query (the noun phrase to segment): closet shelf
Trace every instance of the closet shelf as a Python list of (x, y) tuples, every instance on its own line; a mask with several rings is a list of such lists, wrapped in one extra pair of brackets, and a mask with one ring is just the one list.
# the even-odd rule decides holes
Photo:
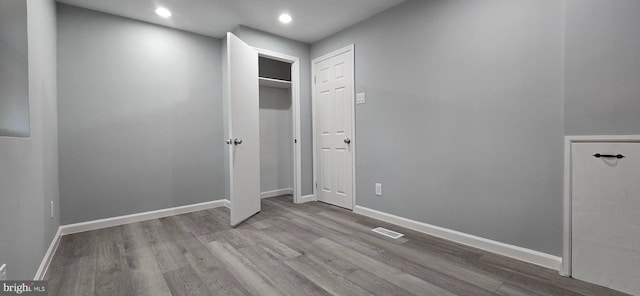
[(259, 77), (259, 85), (262, 86), (287, 89), (291, 88), (291, 82), (289, 81), (274, 79), (262, 77)]

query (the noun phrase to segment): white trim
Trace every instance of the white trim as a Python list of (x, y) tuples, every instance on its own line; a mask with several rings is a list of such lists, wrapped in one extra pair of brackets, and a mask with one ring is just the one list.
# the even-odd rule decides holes
[(207, 202), (183, 206), (164, 209), (121, 216), (84, 222), (60, 226), (62, 236), (64, 235), (100, 229), (127, 224), (149, 220), (188, 213), (192, 212), (220, 207), (225, 207), (230, 202), (227, 200), (218, 200)]
[(52, 241), (44, 256), (38, 269), (34, 277), (34, 280), (44, 280), (44, 276), (45, 276), (47, 271), (58, 248), (62, 234), (61, 226), (58, 229), (52, 240)]
[(46, 274), (54, 256), (59, 246), (62, 236), (70, 234), (94, 230), (137, 222), (181, 214), (202, 210), (220, 207), (230, 208), (230, 204), (229, 200), (224, 199), (215, 201), (196, 204), (153, 211), (117, 217), (116, 217), (60, 226), (55, 234), (49, 247), (46, 252), (36, 273), (33, 280), (43, 280)]
[(262, 199), (280, 196), (285, 195), (292, 195), (294, 191), (292, 188), (287, 188), (283, 189), (274, 190), (270, 191), (262, 192), (261, 193), (260, 195)]
[(311, 91), (312, 91), (311, 95), (312, 103), (311, 101), (312, 113), (312, 168), (313, 173), (312, 178), (312, 194), (315, 200), (318, 201), (317, 186), (318, 167), (316, 141), (317, 135), (316, 118), (317, 118), (316, 114), (315, 97), (315, 67), (315, 60), (311, 62)]
[(301, 203), (302, 191), (302, 154), (301, 149), (303, 141), (301, 135), (301, 118), (300, 95), (300, 67), (298, 58), (296, 58), (292, 66), (292, 96), (294, 128), (293, 132), (294, 139), (297, 139), (297, 143), (294, 143), (294, 170), (293, 172), (295, 177), (293, 189), (294, 202)]
[(297, 140), (297, 143), (292, 143), (294, 152), (293, 167), (293, 174), (294, 178), (293, 183), (293, 191), (294, 203), (301, 203), (302, 189), (301, 147), (302, 145), (301, 133), (300, 104), (300, 65), (298, 57), (288, 55), (260, 48), (252, 47), (257, 51), (259, 56), (266, 57), (289, 63), (291, 63), (291, 86), (292, 106), (293, 138)]
[(571, 180), (572, 164), (571, 158), (572, 158), (571, 150), (573, 143), (584, 143), (631, 142), (640, 142), (640, 135), (587, 135), (585, 136), (565, 136), (564, 150), (564, 200), (563, 204), (564, 209), (563, 242), (563, 258), (564, 258), (560, 274), (564, 276), (571, 276), (572, 272), (571, 268), (572, 264), (572, 253), (571, 255), (572, 240), (571, 236), (572, 232), (572, 184)]
[(356, 92), (355, 77), (356, 70), (355, 53), (355, 43), (348, 46), (350, 53), (350, 57), (352, 64), (352, 74), (350, 78), (353, 87), (351, 96), (352, 112), (351, 116), (352, 136), (353, 140), (351, 145), (353, 150), (352, 161), (352, 211), (356, 206), (356, 188), (357, 190), (356, 181), (356, 154), (358, 142), (356, 132), (356, 111), (355, 96)]
[(312, 65), (315, 64), (320, 61), (328, 59), (335, 56), (349, 51), (354, 52), (355, 45), (353, 44), (349, 44), (349, 45), (321, 56), (316, 58), (312, 60)]
[[(226, 95), (223, 99), (223, 106), (226, 104), (227, 109), (222, 111), (227, 113), (227, 134), (228, 138), (224, 140), (231, 141), (233, 136), (232, 127), (232, 120), (231, 85), (231, 50), (230, 48), (231, 36), (235, 36), (232, 32), (227, 32), (226, 37), (226, 75), (227, 79), (226, 88)], [(229, 201), (227, 204), (229, 209), (231, 208), (230, 198), (234, 195), (234, 181), (233, 174), (234, 176), (233, 155), (233, 145), (231, 145), (227, 142), (228, 155), (227, 155), (228, 163), (227, 172), (229, 175), (229, 179), (228, 183), (229, 189), (228, 195)]]
[(571, 276), (571, 227), (571, 154), (571, 139), (565, 135), (564, 154), (564, 174), (563, 205), (563, 260), (560, 272), (561, 276)]
[(582, 142), (583, 143), (587, 142), (600, 143), (616, 143), (620, 142), (621, 143), (630, 142), (634, 143), (640, 141), (640, 135), (581, 135), (579, 136), (565, 136), (566, 141), (570, 141), (572, 143), (578, 143)]
[(492, 240), (448, 229), (405, 218), (386, 213), (360, 206), (356, 206), (354, 210), (355, 213), (390, 223), (423, 233), (466, 245), (490, 252), (553, 269), (557, 270), (561, 267), (562, 258), (548, 254)]
[(310, 195), (302, 196), (300, 200), (300, 203), (304, 203), (313, 201), (317, 201), (316, 196), (313, 194)]
[(349, 57), (352, 62), (352, 75), (348, 78), (351, 80), (352, 88), (351, 100), (352, 106), (351, 122), (352, 148), (353, 153), (352, 158), (352, 204), (351, 209), (354, 210), (356, 206), (356, 147), (357, 143), (355, 118), (356, 114), (355, 94), (356, 90), (355, 79), (356, 72), (355, 53), (355, 44), (351, 44), (342, 48), (316, 58), (312, 60), (312, 73), (311, 77), (312, 93), (312, 126), (313, 148), (313, 191), (314, 199), (318, 201), (317, 187), (316, 189), (318, 171), (317, 150), (316, 146), (317, 141), (316, 120), (316, 113), (315, 80), (314, 82), (316, 63), (343, 53), (350, 52)]

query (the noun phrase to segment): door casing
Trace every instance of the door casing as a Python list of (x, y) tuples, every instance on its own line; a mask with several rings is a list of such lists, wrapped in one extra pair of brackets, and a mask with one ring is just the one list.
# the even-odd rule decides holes
[(252, 47), (258, 52), (258, 56), (289, 63), (291, 64), (291, 93), (292, 105), (293, 139), (297, 139), (297, 143), (292, 143), (294, 152), (293, 171), (294, 180), (293, 181), (294, 191), (293, 195), (294, 203), (302, 203), (310, 200), (302, 201), (301, 166), (301, 149), (302, 143), (300, 133), (300, 65), (298, 57), (288, 55), (256, 47)]

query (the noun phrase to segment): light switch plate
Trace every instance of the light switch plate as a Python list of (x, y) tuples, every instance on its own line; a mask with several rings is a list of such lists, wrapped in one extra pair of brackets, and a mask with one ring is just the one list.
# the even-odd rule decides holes
[(381, 196), (382, 196), (382, 187), (381, 183), (375, 183), (375, 191), (376, 195)]
[(356, 104), (365, 104), (365, 93), (363, 92), (361, 93), (357, 93), (356, 96)]

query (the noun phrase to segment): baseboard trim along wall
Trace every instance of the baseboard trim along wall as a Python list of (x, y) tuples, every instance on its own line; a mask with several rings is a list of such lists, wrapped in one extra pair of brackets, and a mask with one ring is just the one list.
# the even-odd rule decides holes
[(375, 210), (360, 206), (356, 206), (354, 210), (355, 213), (397, 225), (416, 231), (473, 247), (490, 252), (527, 262), (556, 270), (560, 270), (563, 258), (552, 255), (484, 238), (440, 227), (409, 219)]
[(164, 209), (121, 216), (66, 225), (61, 226), (61, 235), (65, 235), (70, 234), (94, 230), (116, 226), (143, 221), (177, 215), (203, 210), (220, 207), (227, 207), (228, 200), (218, 200), (207, 202), (183, 206)]
[[(404, 227), (416, 231), (452, 241), (494, 253), (556, 270), (560, 270), (563, 258), (552, 255), (488, 239), (436, 226), (375, 210), (360, 206), (355, 206), (354, 211), (355, 213)], [(230, 200), (223, 199), (214, 201), (165, 209), (103, 219), (60, 226), (51, 243), (33, 279), (42, 281), (47, 271), (60, 242), (62, 236), (77, 233), (133, 223), (203, 210), (221, 207), (230, 208)], [(301, 197), (302, 202), (315, 201), (314, 194)]]
[(59, 245), (61, 238), (61, 227), (59, 227), (49, 247), (46, 252), (36, 273), (33, 280), (43, 280), (55, 253)]
[(267, 198), (279, 196), (284, 195), (292, 195), (293, 193), (293, 189), (291, 188), (284, 188), (286, 189), (281, 189), (263, 192), (262, 191), (260, 195), (262, 199)]
[(78, 223), (60, 226), (57, 231), (34, 277), (34, 280), (43, 280), (55, 253), (59, 245), (62, 236), (65, 235), (100, 229), (132, 223), (182, 214), (219, 207), (223, 207), (230, 208), (230, 202), (225, 199), (195, 204), (158, 210), (116, 217)]

